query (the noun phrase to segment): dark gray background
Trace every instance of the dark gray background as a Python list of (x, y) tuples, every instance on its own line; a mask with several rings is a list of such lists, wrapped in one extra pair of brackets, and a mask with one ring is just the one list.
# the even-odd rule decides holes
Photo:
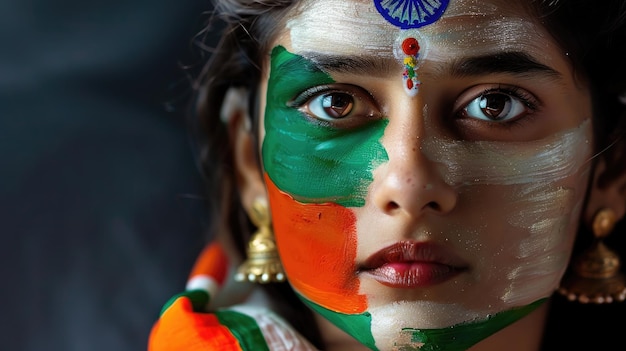
[(21, 351), (107, 351), (144, 350), (149, 331), (163, 303), (172, 295), (183, 289), (187, 274), (204, 241), (205, 219), (201, 185), (179, 105), (187, 85), (179, 63), (189, 58), (191, 39), (203, 20), (202, 11), (208, 9), (208, 2), (197, 0), (147, 1), (143, 0), (49, 1), (4, 0), (0, 4), (0, 248), (1, 301), (0, 318), (0, 350)]

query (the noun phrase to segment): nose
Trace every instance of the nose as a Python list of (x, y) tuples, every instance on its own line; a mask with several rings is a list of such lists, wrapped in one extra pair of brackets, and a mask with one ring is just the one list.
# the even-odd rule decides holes
[(389, 161), (375, 172), (375, 178), (371, 188), (373, 201), (376, 207), (388, 215), (403, 215), (416, 219), (428, 213), (443, 215), (452, 211), (456, 207), (458, 196), (457, 190), (453, 186), (446, 183), (442, 175), (445, 170), (437, 165), (437, 160), (429, 160), (419, 147), (424, 136), (419, 122), (401, 123), (395, 123), (390, 120), (383, 138), (383, 143), (388, 153)]

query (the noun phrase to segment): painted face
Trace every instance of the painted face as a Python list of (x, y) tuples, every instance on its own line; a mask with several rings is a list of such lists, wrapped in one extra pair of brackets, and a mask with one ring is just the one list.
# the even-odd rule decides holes
[(263, 85), (262, 157), (278, 248), (290, 283), (308, 305), (373, 350), (424, 349), (463, 350), (529, 313), (554, 292), (567, 265), (589, 171), (588, 165), (591, 149), (591, 110), (587, 90), (574, 79), (568, 59), (547, 32), (527, 14), (518, 1), (451, 1), (429, 22), (411, 29), (382, 12), (381, 1), (309, 0), (294, 8), (271, 53)]

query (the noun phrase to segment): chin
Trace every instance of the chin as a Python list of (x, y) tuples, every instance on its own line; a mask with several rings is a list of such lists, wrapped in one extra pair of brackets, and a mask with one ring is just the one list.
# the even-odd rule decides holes
[(468, 310), (459, 305), (422, 302), (398, 302), (388, 305), (375, 308), (370, 311), (372, 318), (371, 328), (376, 347), (380, 351), (415, 350), (423, 349), (430, 350), (463, 351), (530, 313), (544, 303), (546, 299), (542, 299), (528, 305), (503, 311), (474, 311)]

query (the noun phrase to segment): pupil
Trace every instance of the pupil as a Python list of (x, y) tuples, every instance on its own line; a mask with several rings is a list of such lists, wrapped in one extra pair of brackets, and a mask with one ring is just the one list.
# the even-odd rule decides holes
[(493, 95), (484, 96), (480, 102), (480, 107), (483, 113), (493, 119), (498, 119), (502, 112), (506, 109), (509, 97), (501, 94), (491, 94)]
[(333, 117), (338, 118), (342, 117), (346, 115), (351, 111), (353, 104), (351, 96), (346, 94), (329, 94), (324, 97), (323, 102), (323, 106), (325, 111), (329, 116)]

